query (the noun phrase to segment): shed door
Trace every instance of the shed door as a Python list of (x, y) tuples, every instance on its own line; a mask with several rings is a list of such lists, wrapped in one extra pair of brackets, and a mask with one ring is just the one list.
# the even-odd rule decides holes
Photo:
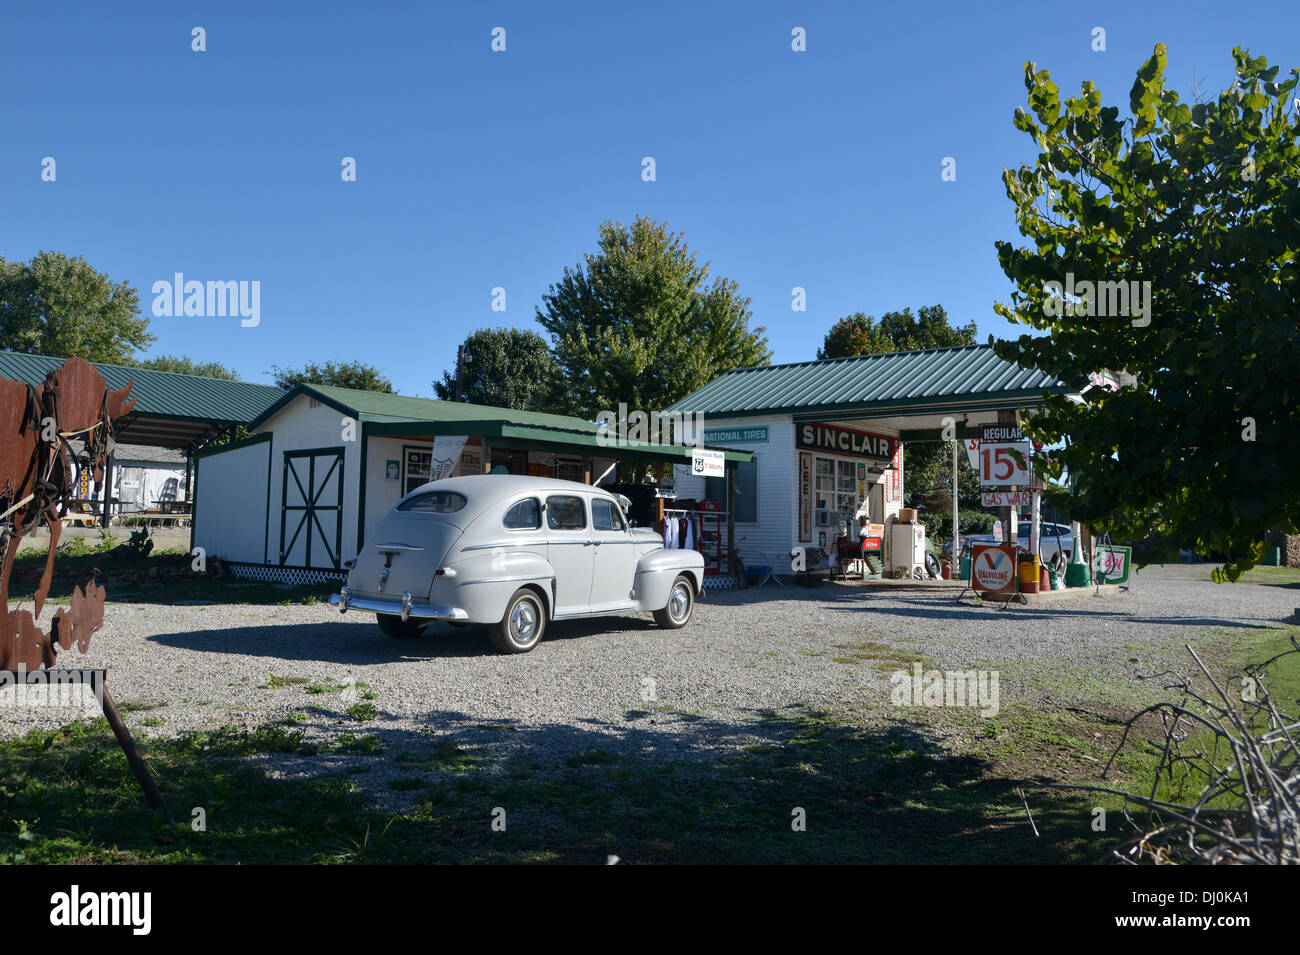
[(281, 528), (279, 565), (340, 569), (343, 513), (343, 469), (344, 453), (342, 447), (284, 452)]

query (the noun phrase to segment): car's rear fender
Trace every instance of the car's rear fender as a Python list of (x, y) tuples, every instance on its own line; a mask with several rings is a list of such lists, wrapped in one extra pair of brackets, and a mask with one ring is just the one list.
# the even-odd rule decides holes
[(443, 574), (435, 580), (431, 595), (433, 602), (445, 602), (464, 609), (471, 623), (492, 624), (502, 620), (510, 597), (523, 586), (532, 586), (543, 595), (550, 616), (554, 590), (554, 570), (546, 558), (534, 552), (506, 547), (469, 551), (469, 556), (448, 563)]

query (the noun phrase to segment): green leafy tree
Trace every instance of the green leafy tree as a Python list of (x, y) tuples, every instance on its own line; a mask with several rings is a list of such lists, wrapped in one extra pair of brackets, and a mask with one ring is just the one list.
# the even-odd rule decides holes
[[(1126, 119), (1087, 81), (1078, 97), (1062, 100), (1047, 71), (1025, 65), (1029, 110), (1017, 109), (1014, 123), (1036, 143), (1037, 161), (1003, 173), (1026, 244), (997, 243), (1000, 265), (1015, 285), (1010, 304), (996, 306), (1002, 316), (1042, 332), (995, 345), (998, 354), (1025, 367), (1037, 367), (1078, 388), (1083, 404), (1054, 397), (1029, 426), (1047, 444), (1068, 438), (1049, 470), (1078, 476), (1074, 490), (1053, 492), (1053, 500), (1079, 518), (1124, 540), (1159, 534), (1167, 545), (1153, 556), (1166, 559), (1178, 545), (1227, 555), (1219, 580), (1236, 578), (1261, 557), (1264, 533), (1275, 526), (1295, 533), (1300, 509), (1300, 315), (1296, 253), (1300, 240), (1300, 122), (1288, 114), (1300, 70), (1279, 83), (1277, 68), (1239, 48), (1232, 49), (1235, 79), (1215, 100), (1186, 105), (1165, 84), (1166, 50), (1162, 43), (1136, 73)], [(1128, 373), (1117, 390), (1087, 387), (1087, 375), (1103, 369)]]
[[(555, 409), (558, 384), (558, 370), (547, 343), (537, 332), (510, 328), (479, 329), (465, 340), (462, 385), (462, 400), (473, 403), (527, 411), (551, 411)], [(442, 378), (432, 383), (437, 397), (443, 400), (456, 400), (456, 368), (443, 373)]]
[(819, 360), (881, 353), (898, 350), (876, 324), (875, 318), (860, 311), (839, 319), (825, 335), (823, 345), (818, 349), (817, 356)]
[[(822, 359), (975, 344), (977, 332), (976, 322), (953, 327), (943, 305), (921, 306), (914, 315), (910, 308), (886, 313), (878, 320), (861, 312), (839, 319), (825, 336), (817, 358)], [(947, 442), (927, 442), (909, 441), (904, 444), (904, 476), (907, 504), (920, 510), (918, 518), (936, 540), (950, 531), (952, 502), (951, 447)], [(958, 494), (960, 531), (984, 525), (985, 518), (972, 516), (983, 512), (977, 475), (963, 452), (959, 455)]]
[(155, 340), (148, 331), (149, 321), (140, 314), (138, 292), (127, 283), (115, 283), (107, 274), (96, 271), (82, 258), (70, 258), (60, 253), (42, 251), (26, 262), (0, 260), (0, 350), (46, 355), (59, 358), (80, 357), (93, 361), (117, 364), (130, 364), (132, 355)]
[(721, 277), (709, 282), (709, 265), (700, 265), (680, 234), (669, 234), (666, 225), (638, 216), (629, 228), (611, 221), (600, 226), (597, 250), (550, 287), (537, 311), (537, 320), (549, 334), (564, 389), (558, 398), (562, 409), (589, 419), (624, 402), (631, 408), (649, 412), (662, 409), (731, 369), (768, 364), (771, 357), (763, 327), (750, 328), (750, 300), (740, 296), (735, 282)]
[(824, 359), (974, 344), (978, 330), (975, 321), (963, 326), (952, 326), (943, 305), (922, 306), (914, 316), (910, 308), (884, 313), (879, 321), (860, 311), (838, 320), (827, 333), (817, 355), (818, 359)]
[(276, 384), (287, 389), (299, 384), (317, 384), (359, 390), (393, 393), (392, 382), (382, 375), (377, 368), (358, 361), (342, 362), (327, 361), (323, 363), (308, 362), (300, 369), (272, 366), (272, 374)]
[(135, 363), (137, 367), (146, 369), (234, 381), (240, 380), (237, 372), (217, 362), (194, 362), (186, 356), (159, 356)]
[(903, 351), (968, 345), (976, 343), (977, 324), (973, 321), (963, 326), (952, 326), (943, 305), (922, 306), (914, 316), (909, 307), (900, 312), (887, 312), (880, 318), (879, 331), (895, 345), (892, 350)]

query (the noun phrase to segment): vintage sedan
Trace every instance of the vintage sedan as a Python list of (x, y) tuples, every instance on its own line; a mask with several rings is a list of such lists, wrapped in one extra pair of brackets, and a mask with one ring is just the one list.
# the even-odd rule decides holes
[(550, 621), (633, 612), (652, 612), (660, 626), (677, 629), (689, 622), (703, 583), (703, 556), (695, 550), (667, 549), (655, 531), (632, 527), (619, 499), (597, 487), (553, 479), (487, 474), (431, 481), (405, 496), (380, 522), (349, 569), (346, 586), (330, 600), (342, 610), (374, 611), (381, 631), (396, 638), (414, 637), (434, 621), (486, 625), (492, 645), (503, 652), (522, 653), (535, 648)]

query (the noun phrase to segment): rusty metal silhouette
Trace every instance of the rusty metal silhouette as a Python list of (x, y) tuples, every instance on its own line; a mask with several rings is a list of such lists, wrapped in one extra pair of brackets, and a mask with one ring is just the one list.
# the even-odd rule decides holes
[[(76, 647), (84, 655), (93, 634), (102, 628), (106, 593), (93, 575), (84, 587), (74, 586), (69, 607), (56, 610), (46, 632), (38, 621), (51, 585), (64, 516), (73, 497), (72, 462), (93, 475), (96, 498), (114, 445), (114, 424), (132, 411), (136, 399), (127, 400), (135, 381), (118, 391), (110, 390), (94, 366), (83, 359), (71, 358), (49, 374), (40, 386), (0, 379), (0, 677), (0, 685), (42, 683), (32, 676), (72, 675), (94, 687), (105, 716), (149, 802), (168, 824), (174, 821), (106, 686), (107, 670), (52, 670), (59, 652)], [(49, 526), (50, 542), (42, 573), (34, 594), (34, 611), (9, 608), (10, 579), (20, 542), (43, 521)]]
[[(118, 391), (110, 390), (96, 369), (84, 359), (72, 358), (50, 373), (40, 386), (0, 379), (0, 669), (53, 667), (57, 653), (75, 646), (84, 654), (92, 634), (102, 627), (105, 591), (94, 578), (74, 590), (70, 609), (60, 608), (51, 619), (48, 634), (38, 623), (49, 590), (64, 517), (72, 496), (71, 462), (92, 472), (97, 494), (113, 444), (114, 423), (132, 411), (136, 399), (126, 400), (135, 382)], [(51, 541), (34, 598), (34, 612), (9, 609), (10, 578), (20, 542), (45, 518)], [(72, 440), (79, 440), (82, 449), (74, 450)]]

